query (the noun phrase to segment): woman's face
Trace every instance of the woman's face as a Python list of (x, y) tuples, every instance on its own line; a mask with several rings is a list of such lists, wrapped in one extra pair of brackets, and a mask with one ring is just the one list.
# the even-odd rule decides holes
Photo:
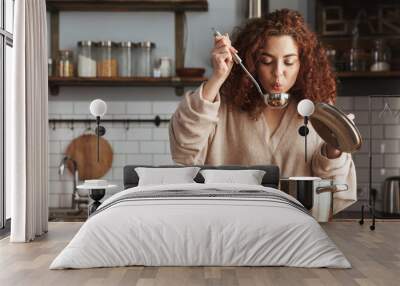
[(291, 36), (284, 35), (282, 36), (269, 36), (264, 47), (262, 48), (260, 61), (258, 67), (258, 77), (265, 91), (269, 93), (286, 93), (295, 84), (300, 66), (299, 56), (297, 44)]

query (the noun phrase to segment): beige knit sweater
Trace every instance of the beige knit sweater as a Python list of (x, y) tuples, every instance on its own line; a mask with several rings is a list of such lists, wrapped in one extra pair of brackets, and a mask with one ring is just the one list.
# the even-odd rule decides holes
[(203, 165), (254, 165), (259, 164), (264, 165), (273, 164), (280, 167), (281, 177), (300, 176), (314, 176), (335, 180), (335, 182), (348, 184), (350, 190), (334, 194), (333, 210), (334, 214), (344, 209), (356, 201), (357, 197), (356, 186), (356, 175), (354, 163), (349, 153), (342, 153), (340, 157), (333, 159), (326, 158), (321, 152), (323, 141), (309, 123), (310, 132), (307, 138), (308, 143), (307, 162), (304, 157), (304, 138), (298, 134), (298, 129), (303, 123), (303, 119), (297, 115), (296, 105), (294, 101), (289, 104), (278, 127), (272, 135), (263, 115), (256, 121), (251, 119), (247, 113), (236, 110), (228, 110), (227, 105), (218, 93), (215, 102), (210, 102), (202, 98), (202, 85), (195, 91), (187, 92), (171, 119), (169, 130), (171, 154), (174, 161), (179, 164), (190, 165), (196, 164)]

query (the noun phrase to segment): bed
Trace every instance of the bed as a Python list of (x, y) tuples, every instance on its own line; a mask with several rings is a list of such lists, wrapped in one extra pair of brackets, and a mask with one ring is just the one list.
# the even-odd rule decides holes
[(49, 269), (109, 267), (136, 265), (153, 266), (272, 266), (350, 268), (350, 263), (312, 216), (297, 200), (277, 189), (279, 182), (279, 169), (275, 166), (253, 166), (249, 167), (237, 166), (200, 166), (201, 169), (244, 170), (254, 169), (266, 171), (260, 185), (205, 183), (201, 173), (197, 174), (193, 183), (144, 186), (138, 186), (139, 177), (133, 165), (124, 167), (124, 190), (107, 199), (89, 219), (85, 222), (72, 240), (52, 262)]

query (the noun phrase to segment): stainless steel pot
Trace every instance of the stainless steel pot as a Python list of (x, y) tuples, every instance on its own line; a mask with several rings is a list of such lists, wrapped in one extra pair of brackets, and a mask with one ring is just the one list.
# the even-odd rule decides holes
[(328, 221), (332, 215), (333, 207), (333, 193), (347, 190), (348, 188), (347, 184), (336, 184), (331, 180), (327, 180), (316, 177), (291, 177), (289, 178), (284, 178), (280, 179), (280, 189), (295, 198), (304, 205), (305, 208), (309, 210), (316, 219), (321, 222)]
[(396, 176), (392, 177), (389, 177), (385, 179), (383, 186), (383, 212), (387, 214), (400, 214), (400, 176)]

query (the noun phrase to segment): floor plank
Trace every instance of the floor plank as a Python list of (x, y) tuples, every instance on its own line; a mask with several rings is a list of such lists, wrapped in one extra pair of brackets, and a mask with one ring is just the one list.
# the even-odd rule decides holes
[(214, 286), (218, 285), (239, 286), (292, 285), (317, 286), (322, 285), (375, 286), (391, 286), (400, 285), (399, 273), (400, 273), (400, 221), (379, 222), (375, 231), (370, 231), (367, 224), (361, 226), (355, 221), (341, 221), (321, 224), (330, 237), (344, 253), (352, 264), (353, 269), (317, 269), (278, 267), (145, 267), (141, 266), (76, 270), (64, 270), (50, 271), (48, 267), (57, 254), (65, 247), (81, 226), (82, 222), (52, 222), (49, 226), (49, 233), (31, 243), (10, 243), (8, 238), (0, 240), (0, 285), (4, 286), (29, 285), (64, 285), (68, 286), (77, 285), (125, 285), (148, 286), (179, 286), (183, 285), (204, 286)]

